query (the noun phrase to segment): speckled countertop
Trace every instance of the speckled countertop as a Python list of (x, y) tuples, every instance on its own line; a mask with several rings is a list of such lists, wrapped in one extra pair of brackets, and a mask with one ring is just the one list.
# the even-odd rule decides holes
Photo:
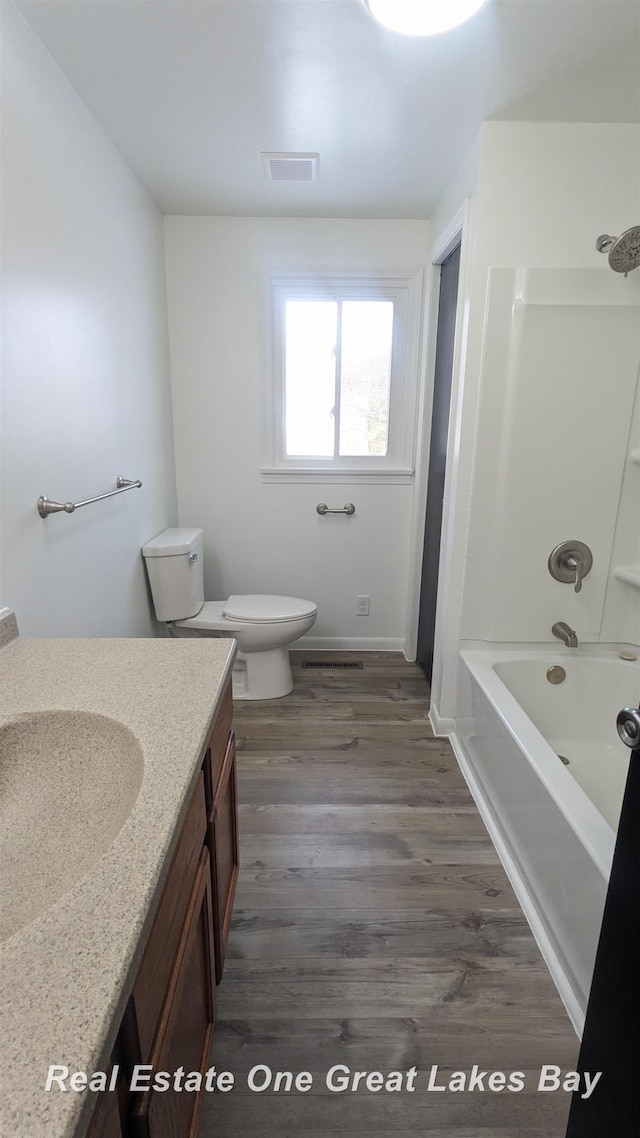
[[(130, 815), (107, 849), (53, 905), (12, 934), (2, 946), (0, 1134), (19, 1138), (80, 1138), (85, 1132), (95, 1100), (86, 1094), (43, 1089), (50, 1063), (88, 1072), (104, 1069), (139, 964), (184, 813), (197, 776), (199, 760), (235, 655), (235, 641), (227, 639), (156, 639), (35, 640), (19, 638), (0, 649), (0, 727), (28, 712), (63, 710), (98, 713), (118, 721), (136, 737), (143, 755), (142, 783)], [(38, 804), (44, 834), (47, 828), (47, 801)]]

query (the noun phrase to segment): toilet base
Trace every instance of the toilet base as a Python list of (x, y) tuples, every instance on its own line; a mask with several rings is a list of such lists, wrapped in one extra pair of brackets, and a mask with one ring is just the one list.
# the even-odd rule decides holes
[(245, 653), (238, 651), (232, 674), (233, 700), (264, 700), (278, 698), (288, 694), (293, 690), (293, 683), (288, 648), (277, 648), (268, 651)]

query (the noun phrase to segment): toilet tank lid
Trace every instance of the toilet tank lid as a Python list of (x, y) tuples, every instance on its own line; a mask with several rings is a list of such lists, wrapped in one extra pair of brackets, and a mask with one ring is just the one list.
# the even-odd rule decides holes
[(143, 557), (150, 557), (178, 555), (192, 552), (203, 544), (203, 530), (198, 528), (182, 528), (176, 527), (167, 529), (145, 544), (142, 549)]

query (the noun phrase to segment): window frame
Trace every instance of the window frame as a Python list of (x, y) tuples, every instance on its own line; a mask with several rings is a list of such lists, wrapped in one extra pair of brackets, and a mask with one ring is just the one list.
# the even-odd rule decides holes
[[(262, 287), (264, 306), (263, 337), (263, 394), (261, 475), (264, 482), (411, 482), (414, 469), (414, 450), (423, 272), (421, 268), (408, 269), (344, 270), (263, 270)], [(325, 457), (287, 456), (285, 446), (285, 368), (284, 363), (285, 305), (288, 300), (391, 300), (394, 305), (394, 315), (387, 454), (383, 456), (339, 456)]]

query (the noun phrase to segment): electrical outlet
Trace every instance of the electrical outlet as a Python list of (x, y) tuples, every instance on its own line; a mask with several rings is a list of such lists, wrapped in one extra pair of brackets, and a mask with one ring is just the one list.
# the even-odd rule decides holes
[(368, 616), (370, 609), (370, 595), (356, 596), (356, 615)]

